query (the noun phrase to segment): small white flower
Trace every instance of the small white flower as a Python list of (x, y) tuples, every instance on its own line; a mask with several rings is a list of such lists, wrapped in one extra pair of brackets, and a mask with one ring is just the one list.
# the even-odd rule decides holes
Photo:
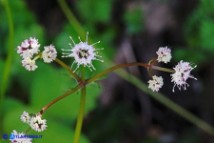
[(32, 58), (35, 53), (36, 55), (39, 51), (40, 44), (39, 44), (37, 39), (35, 38), (30, 37), (30, 38), (23, 41), (20, 46), (17, 47), (17, 53), (24, 58)]
[(56, 59), (57, 55), (57, 52), (54, 46), (55, 45), (49, 45), (51, 46), (46, 46), (44, 47), (44, 51), (42, 53), (42, 57), (45, 63), (49, 63)]
[(176, 84), (180, 91), (182, 87), (185, 91), (186, 89), (186, 87), (190, 85), (186, 82), (188, 78), (191, 78), (196, 80), (198, 80), (189, 73), (197, 66), (192, 67), (190, 63), (189, 62), (185, 62), (181, 61), (173, 68), (175, 71), (175, 73), (171, 74), (172, 80), (170, 81), (174, 82), (173, 93), (174, 91), (174, 86), (175, 88)]
[(152, 80), (149, 80), (148, 82), (149, 84), (148, 88), (150, 88), (154, 93), (154, 91), (158, 92), (161, 87), (162, 89), (163, 83), (163, 79), (160, 75), (159, 77), (155, 75), (153, 77), (152, 75)]
[(35, 62), (35, 60), (31, 60), (30, 58), (26, 58), (22, 60), (22, 64), (24, 68), (25, 67), (28, 71), (33, 71), (38, 67)]
[(41, 119), (41, 117), (37, 115), (37, 116), (31, 118), (30, 123), (29, 123), (31, 128), (36, 131), (39, 132), (40, 132), (44, 131), (47, 127), (46, 122), (48, 122), (44, 119)]
[(24, 138), (25, 134), (23, 132), (19, 133), (15, 130), (14, 129), (10, 136), (10, 139), (11, 143), (32, 143), (32, 139), (30, 138)]
[(158, 57), (157, 61), (158, 59), (158, 62), (162, 62), (166, 63), (170, 62), (171, 58), (172, 58), (171, 53), (171, 49), (167, 47), (160, 47), (156, 53), (157, 53)]
[(21, 116), (20, 118), (22, 122), (27, 123), (29, 123), (31, 117), (30, 116), (28, 112), (24, 111)]
[(73, 61), (72, 66), (75, 62), (77, 65), (76, 69), (73, 71), (76, 71), (79, 67), (81, 65), (85, 67), (87, 67), (91, 70), (95, 70), (95, 68), (92, 63), (92, 61), (97, 60), (98, 60), (102, 62), (104, 61), (100, 59), (101, 57), (102, 56), (98, 55), (98, 50), (94, 48), (94, 45), (100, 42), (95, 43), (91, 45), (88, 44), (88, 34), (87, 32), (86, 38), (86, 42), (82, 42), (80, 39), (80, 42), (77, 44), (76, 45), (72, 38), (73, 37), (70, 37), (74, 45), (75, 46), (71, 49), (62, 49), (64, 52), (62, 57), (73, 57), (74, 59), (74, 63)]

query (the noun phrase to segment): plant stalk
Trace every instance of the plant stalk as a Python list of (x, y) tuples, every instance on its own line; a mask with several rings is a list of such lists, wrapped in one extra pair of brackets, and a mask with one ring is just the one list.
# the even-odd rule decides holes
[(7, 90), (8, 83), (11, 70), (13, 57), (14, 49), (14, 29), (12, 13), (8, 0), (4, 0), (3, 3), (3, 4), (5, 8), (6, 13), (9, 27), (9, 34), (8, 41), (9, 41), (8, 45), (8, 49), (7, 53), (8, 53), (6, 61), (4, 67), (1, 83), (0, 92), (0, 134), (2, 134), (3, 130), (3, 102), (5, 94)]
[(55, 61), (56, 62), (68, 71), (77, 81), (78, 82), (82, 81), (81, 80), (79, 76), (67, 65), (62, 61), (60, 59), (56, 58)]

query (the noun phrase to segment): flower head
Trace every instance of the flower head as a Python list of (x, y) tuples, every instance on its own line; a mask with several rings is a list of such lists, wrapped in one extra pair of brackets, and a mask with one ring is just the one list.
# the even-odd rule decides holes
[(31, 118), (29, 123), (31, 128), (36, 131), (39, 132), (40, 132), (44, 131), (47, 127), (46, 122), (48, 122), (44, 119), (41, 119), (41, 116), (37, 115), (37, 116)]
[(154, 91), (158, 92), (161, 87), (162, 89), (163, 83), (163, 79), (160, 75), (159, 77), (155, 75), (153, 77), (152, 75), (152, 80), (150, 80), (148, 81), (149, 85), (148, 87), (154, 92)]
[(30, 116), (28, 112), (24, 111), (21, 116), (20, 118), (22, 122), (27, 123), (29, 123), (31, 117)]
[(24, 138), (25, 134), (23, 132), (19, 133), (15, 130), (14, 129), (10, 136), (10, 139), (11, 143), (32, 143), (32, 139), (30, 138)]
[(54, 46), (52, 45), (48, 46), (46, 46), (44, 47), (44, 51), (42, 53), (42, 57), (45, 63), (49, 63), (56, 59), (57, 55), (57, 52)]
[(158, 62), (162, 62), (166, 63), (170, 62), (171, 58), (172, 58), (171, 53), (171, 49), (167, 47), (160, 47), (156, 53), (157, 53), (158, 57), (157, 61), (158, 59)]
[(29, 58), (25, 58), (22, 60), (22, 64), (24, 68), (25, 67), (28, 71), (33, 71), (38, 67), (35, 62), (36, 61)]
[(98, 50), (94, 48), (94, 45), (100, 42), (95, 43), (91, 45), (88, 44), (88, 34), (87, 32), (86, 38), (86, 42), (82, 42), (80, 39), (80, 42), (77, 44), (76, 45), (72, 38), (73, 37), (70, 37), (73, 42), (74, 45), (72, 49), (62, 49), (64, 52), (62, 57), (73, 57), (74, 59), (74, 61), (72, 65), (75, 63), (77, 64), (77, 66), (75, 70), (76, 71), (79, 67), (81, 65), (85, 67), (87, 67), (91, 70), (95, 70), (95, 68), (92, 63), (94, 60), (98, 60), (102, 62), (104, 61), (100, 59), (101, 57), (102, 56), (98, 55)]
[(17, 47), (17, 53), (24, 58), (32, 58), (35, 53), (36, 55), (39, 51), (40, 44), (39, 44), (37, 39), (35, 38), (30, 37), (30, 38), (23, 41), (20, 46)]
[(170, 81), (174, 82), (173, 93), (174, 91), (174, 86), (175, 88), (176, 84), (180, 91), (182, 87), (185, 91), (186, 89), (186, 87), (190, 85), (186, 82), (188, 78), (191, 78), (196, 80), (198, 80), (189, 73), (197, 66), (192, 67), (190, 63), (189, 62), (185, 62), (181, 61), (173, 68), (175, 71), (175, 73), (171, 74), (172, 80)]

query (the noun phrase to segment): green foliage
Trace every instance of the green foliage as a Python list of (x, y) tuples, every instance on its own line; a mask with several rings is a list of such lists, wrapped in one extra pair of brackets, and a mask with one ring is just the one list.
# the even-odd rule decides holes
[(77, 1), (77, 7), (79, 12), (83, 18), (85, 20), (90, 23), (94, 23), (98, 22), (107, 23), (110, 21), (112, 8), (113, 0), (101, 0), (103, 1), (97, 0), (81, 0)]
[[(184, 29), (185, 31), (185, 35), (189, 49), (181, 50), (176, 52), (180, 54), (175, 54), (178, 59), (178, 55), (190, 55), (190, 54), (194, 57), (190, 58), (194, 61), (192, 62), (200, 63), (205, 62), (203, 61), (209, 60), (210, 57), (214, 55), (214, 41), (211, 39), (214, 39), (214, 34), (213, 36), (214, 30), (214, 22), (213, 18), (214, 12), (214, 2), (211, 0), (201, 0), (197, 8), (189, 17), (186, 24)], [(208, 52), (211, 56), (206, 56)]]
[(139, 8), (134, 8), (136, 9), (131, 9), (125, 12), (124, 17), (124, 23), (125, 23), (127, 27), (128, 33), (132, 34), (136, 34), (140, 32), (142, 32), (143, 28), (144, 25), (143, 20), (142, 10)]
[[(33, 80), (33, 86), (31, 90), (32, 96), (31, 95), (31, 100), (32, 106), (37, 108), (40, 109), (52, 100), (60, 95), (61, 95), (69, 89), (74, 88), (77, 83), (67, 75), (63, 74), (64, 70), (65, 69), (56, 69), (52, 67), (42, 64), (41, 63), (40, 68), (41, 70), (38, 69), (38, 71)], [(47, 114), (61, 119), (69, 119), (72, 123), (72, 120), (76, 119), (80, 104), (80, 94), (76, 93), (68, 97), (57, 103), (47, 111)], [(96, 99), (100, 92), (100, 90), (97, 86), (91, 85), (90, 84), (88, 88), (87, 86), (87, 94), (86, 113), (87, 113), (93, 109), (95, 107), (96, 103)]]
[[(4, 65), (4, 63), (2, 59), (0, 59), (0, 69), (3, 69)], [(0, 79), (2, 79), (3, 70), (0, 70)]]
[[(178, 48), (180, 49), (176, 49), (174, 53), (172, 54), (174, 54), (173, 57), (176, 57), (176, 60), (181, 61), (179, 60), (192, 61), (194, 63), (201, 63), (206, 61), (207, 59), (206, 55), (204, 54), (202, 54), (199, 52), (200, 49), (197, 50), (199, 51), (190, 49), (184, 48)], [(189, 56), (190, 55), (192, 56)]]
[[(20, 121), (20, 116), (24, 110), (31, 113), (36, 113), (44, 106), (52, 100), (65, 92), (69, 89), (77, 85), (76, 81), (63, 69), (61, 69), (54, 67), (49, 64), (44, 64), (40, 59), (37, 62), (39, 68), (33, 72), (29, 72), (24, 69), (21, 65), (21, 57), (15, 53), (14, 56), (12, 74), (14, 78), (18, 84), (18, 87), (21, 92), (14, 92), (18, 95), (11, 95), (15, 97), (23, 92), (29, 96), (24, 98), (29, 98), (30, 102), (27, 106), (24, 106), (20, 99), (15, 100), (7, 97), (4, 101), (4, 119), (3, 123), (5, 131), (4, 132), (10, 134), (14, 129), (18, 131), (23, 132), (29, 127)], [(68, 142), (73, 140), (73, 130), (72, 126), (75, 122), (79, 108), (80, 97), (80, 93), (76, 93), (64, 99), (59, 102), (49, 109), (43, 116), (48, 120), (48, 127), (47, 131), (41, 133), (44, 137), (41, 139), (34, 140), (34, 142), (52, 142), (53, 140), (56, 142)], [(46, 41), (44, 30), (37, 22), (33, 14), (27, 9), (24, 1), (20, 0), (21, 1), (15, 1), (10, 3), (13, 14), (15, 29), (15, 46), (20, 45), (21, 41), (25, 39), (30, 37), (34, 37), (38, 38), (41, 45), (43, 45)], [(56, 46), (60, 52), (62, 48), (70, 48), (67, 43), (71, 43), (69, 36), (71, 34), (76, 42), (79, 42), (78, 36), (71, 27), (67, 25), (64, 29), (61, 34), (56, 37)], [(0, 47), (0, 55), (6, 54), (7, 44), (7, 36), (8, 28), (6, 15), (4, 10), (0, 8), (0, 18), (2, 22), (0, 24), (0, 37), (2, 40)], [(87, 87), (87, 98), (85, 115), (96, 107), (96, 100), (101, 90), (100, 87), (94, 84), (92, 84)], [(80, 140), (81, 143), (87, 143), (89, 142), (83, 135)], [(3, 69), (4, 59), (0, 59), (0, 69)], [(0, 74), (2, 75), (2, 70), (0, 70)], [(72, 62), (70, 58), (68, 60)]]

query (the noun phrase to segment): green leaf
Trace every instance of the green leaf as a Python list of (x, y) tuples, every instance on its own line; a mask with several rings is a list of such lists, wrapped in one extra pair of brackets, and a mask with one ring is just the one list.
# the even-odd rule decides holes
[[(32, 105), (37, 108), (40, 109), (47, 104), (57, 97), (61, 95), (67, 91), (65, 90), (67, 90), (75, 86), (73, 81), (67, 74), (63, 74), (64, 70), (55, 69), (49, 66), (45, 65), (41, 65), (39, 69), (38, 67), (39, 72), (34, 76), (33, 85), (31, 92), (32, 93), (31, 100)], [(51, 116), (72, 121), (72, 120), (76, 119), (80, 104), (80, 94), (76, 93), (75, 93), (61, 100), (54, 105), (50, 108), (49, 108), (45, 114), (47, 114)], [(90, 111), (94, 108), (95, 108), (96, 99), (100, 91), (98, 87), (93, 85), (89, 85), (89, 87), (87, 87), (87, 94), (86, 109), (86, 113)]]
[(144, 22), (143, 24), (143, 19), (142, 10), (139, 9), (141, 8), (134, 8), (136, 9), (132, 9), (127, 11), (126, 12), (123, 18), (126, 24), (128, 32), (131, 34), (135, 34), (141, 32), (143, 30)]
[(200, 36), (201, 40), (201, 44), (202, 48), (210, 52), (214, 53), (214, 40), (211, 39), (214, 39), (214, 21), (212, 20), (205, 20), (207, 21), (202, 21), (200, 29), (201, 37)]
[(106, 22), (110, 21), (112, 8), (113, 2), (113, 0), (101, 0), (103, 1), (97, 0), (90, 1), (88, 0), (80, 0), (78, 1), (77, 2), (77, 7), (79, 11), (79, 12), (84, 19), (88, 22), (93, 22), (91, 23), (99, 22), (108, 23)]
[[(174, 53), (173, 53), (175, 58), (178, 62), (179, 60), (192, 61), (190, 62), (195, 63), (199, 64), (205, 61), (206, 60), (206, 56), (205, 53), (204, 53), (199, 50), (190, 49), (184, 48), (186, 49), (176, 49)], [(192, 56), (189, 56), (190, 55)]]
[(5, 115), (5, 116), (3, 120), (3, 126), (5, 127), (2, 127), (6, 130), (4, 131), (9, 134), (10, 133), (14, 130), (16, 130), (20, 132), (21, 132), (25, 131), (28, 127), (28, 125), (23, 123), (20, 119), (20, 117), (24, 110), (25, 110), (27, 109), (23, 106), (21, 106), (13, 105), (14, 108), (9, 110)]
[(0, 73), (0, 79), (2, 79), (3, 71), (4, 67), (4, 63), (2, 59), (0, 59), (0, 70), (1, 68)]
[(3, 105), (4, 104), (3, 110), (5, 114), (6, 113), (7, 113), (14, 110), (18, 108), (22, 108), (23, 110), (24, 106), (20, 101), (19, 101), (13, 98), (5, 98), (4, 101)]

